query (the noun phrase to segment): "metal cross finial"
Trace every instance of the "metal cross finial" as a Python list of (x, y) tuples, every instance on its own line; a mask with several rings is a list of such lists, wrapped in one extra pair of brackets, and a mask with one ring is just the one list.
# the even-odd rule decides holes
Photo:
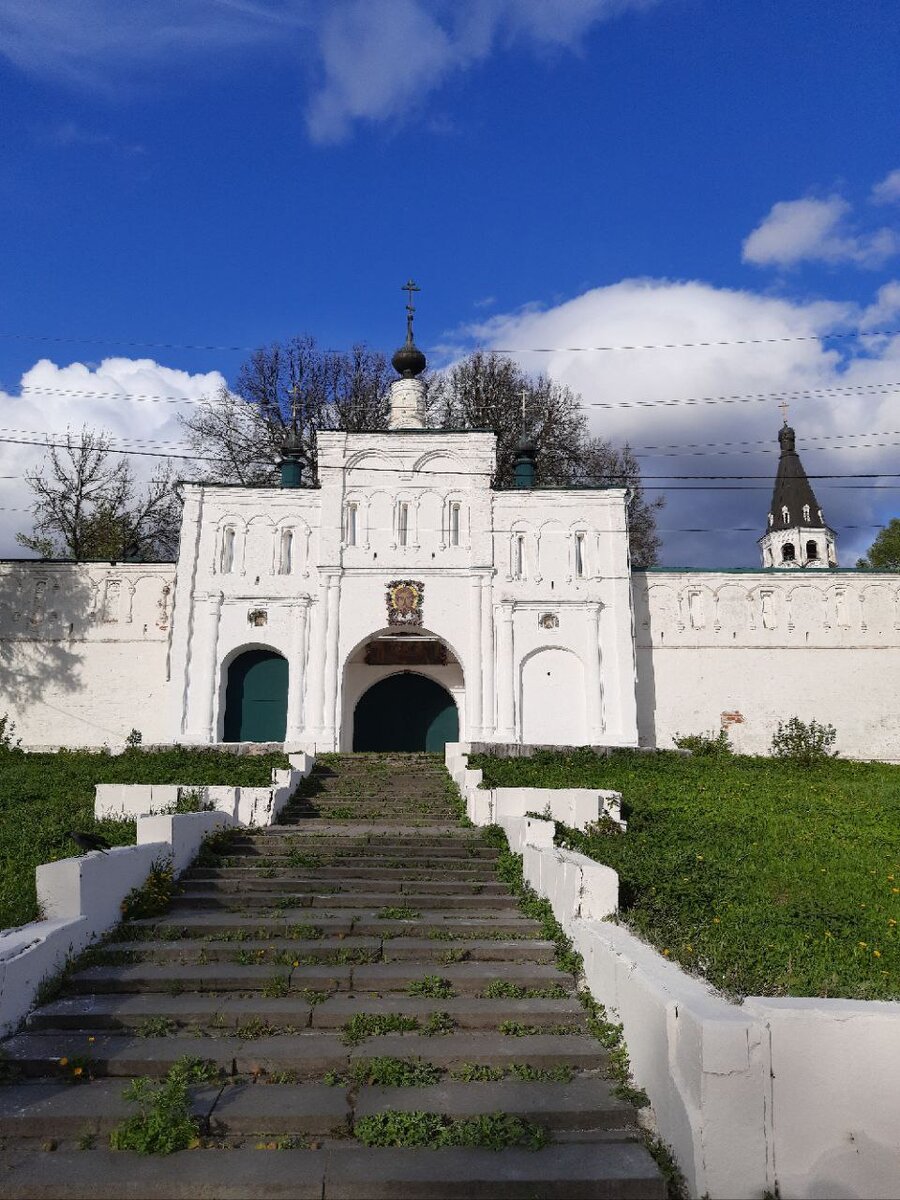
[(400, 288), (408, 293), (408, 300), (406, 305), (407, 319), (407, 343), (413, 344), (413, 321), (415, 310), (414, 299), (413, 301), (414, 294), (421, 290), (411, 278)]
[(523, 388), (520, 393), (522, 408), (522, 421), (524, 426), (526, 419), (526, 406), (528, 395), (528, 389)]
[(789, 406), (787, 402), (783, 400), (778, 406), (782, 413), (783, 417), (783, 422), (786, 427), (787, 424), (787, 415), (789, 408)]
[(290, 390), (291, 402), (291, 419), (292, 428), (295, 432), (298, 427), (298, 418), (302, 402), (300, 385), (296, 382)]

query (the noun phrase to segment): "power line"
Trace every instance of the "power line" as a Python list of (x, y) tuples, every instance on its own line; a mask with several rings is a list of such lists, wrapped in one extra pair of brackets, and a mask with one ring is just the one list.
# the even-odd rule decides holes
[[(669, 343), (604, 344), (591, 346), (525, 347), (488, 347), (486, 351), (503, 355), (567, 353), (597, 353), (713, 348), (736, 346), (769, 345), (851, 339), (858, 337), (890, 337), (900, 335), (900, 330), (868, 330), (854, 329), (849, 331), (773, 337), (709, 340)], [(84, 337), (0, 331), (0, 339), (64, 344), (111, 345), (130, 348), (246, 352), (253, 352), (261, 347), (239, 344), (181, 343), (119, 339), (114, 337)], [(447, 346), (425, 346), (426, 352), (439, 355), (446, 352)], [(331, 348), (323, 348), (322, 353), (337, 354), (347, 352)]]
[[(726, 403), (753, 403), (787, 397), (794, 399), (843, 394), (879, 395), (900, 388), (900, 381), (872, 381), (864, 384), (833, 385), (828, 387), (794, 388), (765, 392), (744, 393), (628, 401), (575, 401), (578, 407), (608, 409), (640, 407), (678, 406), (690, 406)], [(23, 394), (57, 395), (83, 399), (131, 400), (138, 402), (215, 405), (222, 401), (208, 396), (193, 397), (146, 393), (110, 392), (82, 389), (68, 389), (39, 385), (23, 385), (20, 390)], [(368, 408), (370, 403), (332, 401), (328, 406), (345, 409)], [(481, 405), (485, 409), (506, 408), (507, 404)], [(243, 399), (233, 393), (238, 401)], [(252, 410), (248, 402), (242, 401)]]

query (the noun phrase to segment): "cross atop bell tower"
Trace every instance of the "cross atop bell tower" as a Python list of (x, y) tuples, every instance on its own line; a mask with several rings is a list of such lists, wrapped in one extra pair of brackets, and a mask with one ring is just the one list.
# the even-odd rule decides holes
[(391, 385), (390, 402), (391, 407), (390, 424), (391, 429), (424, 429), (425, 399), (425, 386), (418, 376), (425, 370), (427, 363), (425, 356), (414, 343), (413, 326), (415, 311), (414, 295), (421, 290), (411, 277), (401, 288), (407, 292), (406, 314), (407, 328), (405, 344), (394, 353), (391, 361), (400, 378)]

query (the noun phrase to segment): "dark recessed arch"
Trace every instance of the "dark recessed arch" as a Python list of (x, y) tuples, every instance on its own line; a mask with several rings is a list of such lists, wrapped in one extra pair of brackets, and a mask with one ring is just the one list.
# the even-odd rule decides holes
[(255, 648), (239, 654), (232, 660), (227, 669), (223, 731), (223, 741), (284, 742), (286, 730), (288, 689), (288, 663), (284, 657), (271, 649)]
[(442, 751), (446, 743), (457, 741), (459, 737), (459, 718), (456, 704), (448, 691), (434, 680), (414, 672), (400, 672), (389, 676), (372, 685), (361, 697), (354, 712), (353, 751)]

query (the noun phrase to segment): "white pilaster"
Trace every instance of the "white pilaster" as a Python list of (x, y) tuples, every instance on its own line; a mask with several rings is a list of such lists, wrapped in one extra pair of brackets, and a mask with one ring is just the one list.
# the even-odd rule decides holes
[(333, 574), (328, 577), (324, 681), (323, 689), (322, 730), (323, 741), (337, 750), (336, 714), (338, 695), (339, 610), (340, 598), (340, 575)]
[(309, 597), (301, 597), (291, 607), (291, 619), (292, 623), (289, 668), (289, 685), (286, 740), (297, 741), (304, 734), (304, 706), (303, 702), (307, 671), (307, 638)]
[(515, 695), (513, 628), (513, 619), (514, 607), (512, 602), (502, 602), (498, 608), (497, 652), (498, 686), (498, 721), (497, 736), (500, 741), (513, 742), (517, 740), (515, 725)]
[(587, 638), (585, 657), (585, 681), (587, 693), (587, 709), (588, 731), (591, 744), (597, 745), (601, 743), (603, 731), (602, 694), (599, 632), (600, 618), (600, 605), (591, 605), (586, 612)]
[(492, 594), (493, 590), (491, 577), (484, 577), (481, 592), (482, 618), (481, 623), (482, 647), (481, 653), (483, 694), (482, 709), (482, 735), (485, 740), (490, 740), (494, 733), (496, 708), (495, 677), (494, 615)]
[(470, 582), (470, 611), (471, 633), (468, 660), (468, 669), (465, 673), (465, 690), (467, 701), (467, 740), (479, 740), (482, 736), (482, 711), (483, 695), (482, 674), (483, 670), (482, 651), (482, 607), (483, 577), (477, 574)]
[(199, 629), (194, 630), (188, 690), (188, 726), (184, 734), (187, 741), (204, 744), (216, 740), (213, 724), (217, 689), (217, 674), (218, 638), (224, 594), (220, 591), (207, 596), (204, 606), (203, 618)]

